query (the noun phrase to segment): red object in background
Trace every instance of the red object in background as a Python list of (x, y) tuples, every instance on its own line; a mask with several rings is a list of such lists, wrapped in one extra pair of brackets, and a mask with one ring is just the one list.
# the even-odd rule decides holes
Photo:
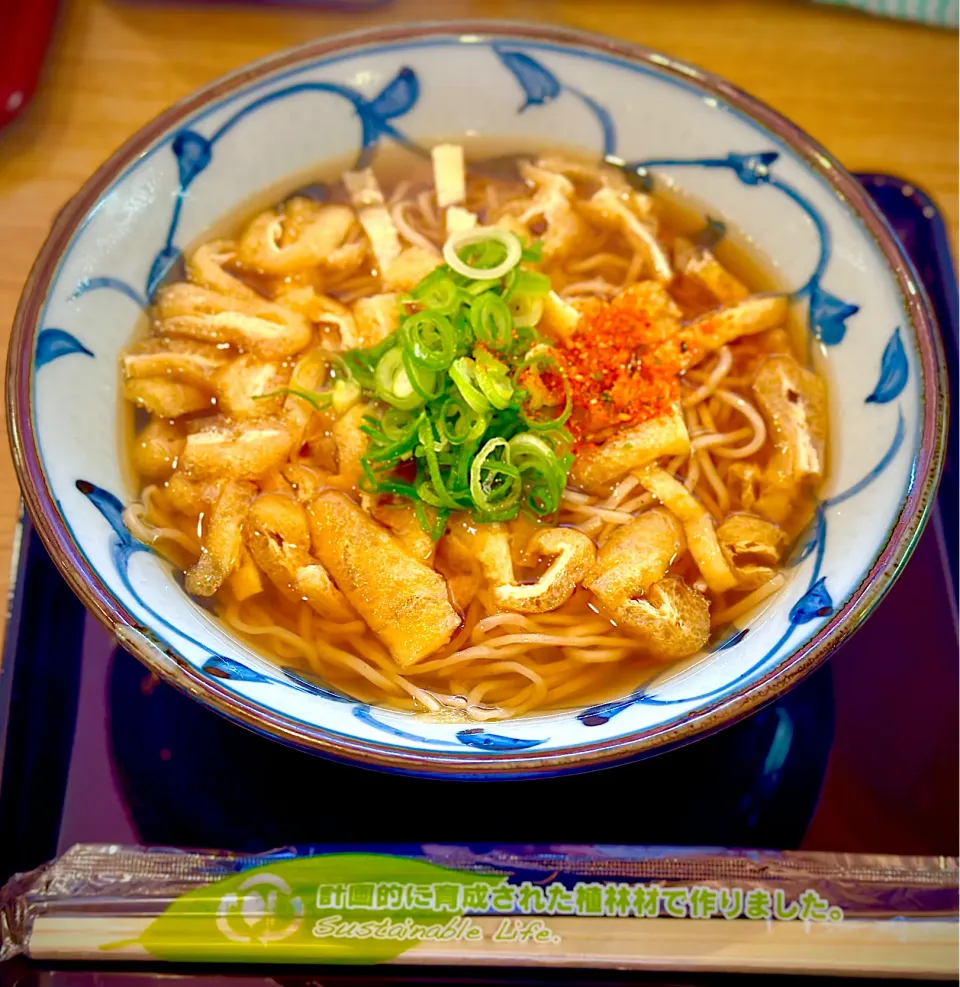
[(52, 34), (59, 0), (0, 0), (0, 129), (11, 121), (26, 107), (34, 95)]

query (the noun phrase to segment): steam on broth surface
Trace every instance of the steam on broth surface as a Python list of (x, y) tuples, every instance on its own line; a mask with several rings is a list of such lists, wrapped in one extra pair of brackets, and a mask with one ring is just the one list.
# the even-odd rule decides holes
[(718, 235), (717, 224), (631, 186), (623, 172), (564, 153), (464, 160), (461, 146), (437, 145), (430, 164), (386, 158), (369, 171), (343, 171), (237, 223), (189, 254), (186, 280), (159, 290), (148, 331), (122, 355), (123, 395), (139, 409), (131, 455), (140, 493), (124, 514), (129, 529), (183, 569), (189, 593), (214, 600), (219, 615), (238, 635), (281, 664), (303, 666), (357, 699), (437, 715), (488, 720), (622, 696), (663, 666), (696, 655), (713, 635), (782, 588), (781, 561), (811, 514), (825, 471), (826, 395), (823, 379), (800, 364), (791, 341), (787, 303), (751, 259)]

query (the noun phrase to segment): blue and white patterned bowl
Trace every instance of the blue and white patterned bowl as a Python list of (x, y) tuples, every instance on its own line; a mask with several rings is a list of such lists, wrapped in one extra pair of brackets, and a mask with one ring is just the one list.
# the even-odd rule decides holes
[[(730, 723), (794, 684), (855, 629), (888, 589), (916, 542), (936, 487), (944, 444), (945, 370), (933, 319), (916, 277), (888, 228), (854, 180), (821, 148), (777, 114), (717, 78), (641, 48), (561, 29), (510, 24), (478, 23), (394, 27), (323, 41), (254, 64), (187, 98), (143, 129), (96, 173), (59, 216), (29, 279), (16, 319), (8, 366), (8, 415), (16, 462), (27, 507), (54, 558), (81, 599), (156, 673), (228, 717), (293, 745), (369, 765), (423, 774), (474, 777), (540, 776), (589, 768), (675, 745)], [(326, 158), (367, 157), (391, 141), (414, 145), (466, 133), (512, 139), (518, 149), (555, 140), (642, 165), (651, 183), (677, 183), (738, 229), (769, 259), (809, 323), (810, 347), (829, 378), (832, 412), (829, 481), (815, 519), (790, 561), (787, 587), (713, 653), (668, 672), (620, 702), (477, 728), (430, 722), (351, 701), (304, 673), (274, 666), (235, 640), (185, 594), (166, 563), (129, 537), (120, 521), (121, 505), (132, 497), (118, 447), (118, 357), (155, 286), (179, 264), (181, 248), (251, 196)]]

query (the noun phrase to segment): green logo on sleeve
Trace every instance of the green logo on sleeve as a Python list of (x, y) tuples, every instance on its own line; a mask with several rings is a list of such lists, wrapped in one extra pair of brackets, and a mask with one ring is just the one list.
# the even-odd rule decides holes
[[(155, 957), (170, 961), (223, 959), (235, 962), (310, 962), (371, 964), (392, 959), (421, 942), (469, 941), (483, 938), (482, 930), (465, 911), (483, 911), (493, 890), (505, 883), (505, 875), (465, 873), (417, 860), (370, 854), (335, 854), (285, 860), (238, 874), (179, 896), (135, 941)], [(103, 947), (107, 949), (128, 944), (128, 940)]]

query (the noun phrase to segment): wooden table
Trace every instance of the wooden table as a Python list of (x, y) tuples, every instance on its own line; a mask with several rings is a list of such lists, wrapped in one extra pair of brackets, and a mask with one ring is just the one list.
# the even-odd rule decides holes
[[(910, 178), (937, 198), (954, 230), (958, 217), (957, 36), (952, 32), (882, 20), (796, 0), (398, 0), (380, 9), (356, 14), (109, 0), (65, 0), (43, 83), (33, 105), (0, 139), (0, 331), (6, 341), (21, 287), (55, 213), (112, 150), (161, 109), (217, 76), (260, 56), (316, 37), (377, 23), (461, 17), (497, 17), (561, 23), (616, 35), (657, 48), (721, 74), (786, 114), (827, 146), (851, 169), (888, 171)], [(5, 444), (0, 459), (0, 594), (6, 587), (19, 493)]]

